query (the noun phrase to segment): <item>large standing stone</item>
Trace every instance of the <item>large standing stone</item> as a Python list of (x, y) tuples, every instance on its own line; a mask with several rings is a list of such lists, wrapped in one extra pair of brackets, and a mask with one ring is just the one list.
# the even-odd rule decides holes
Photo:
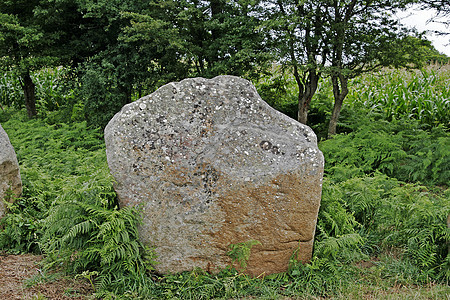
[(231, 264), (231, 259), (227, 255), (228, 245), (257, 240), (262, 244), (253, 246), (246, 271), (250, 275), (268, 274), (286, 271), (291, 256), (303, 261), (310, 259), (316, 222), (321, 196), (321, 184), (323, 172), (323, 155), (318, 149), (315, 135), (310, 128), (291, 119), (269, 107), (259, 96), (255, 88), (246, 80), (230, 76), (220, 76), (210, 80), (198, 78), (167, 84), (152, 94), (123, 107), (108, 124), (105, 130), (108, 164), (117, 182), (116, 187), (121, 206), (139, 206), (143, 213), (143, 223), (139, 230), (144, 243), (154, 247), (159, 256), (156, 270), (162, 273), (190, 270), (196, 266), (212, 272)]
[[(22, 192), (22, 183), (21, 181), (19, 167), (16, 155), (13, 147), (11, 144), (8, 136), (0, 124), (0, 219), (5, 215), (6, 211), (6, 207), (4, 201), (9, 201), (10, 196), (18, 197)], [(10, 191), (13, 194), (9, 194)]]

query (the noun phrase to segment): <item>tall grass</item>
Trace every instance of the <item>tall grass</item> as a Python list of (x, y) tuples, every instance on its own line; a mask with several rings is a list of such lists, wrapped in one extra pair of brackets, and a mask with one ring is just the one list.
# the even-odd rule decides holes
[(441, 124), (449, 127), (450, 123), (450, 65), (431, 65), (419, 70), (393, 70), (389, 69), (380, 71), (374, 74), (368, 74), (352, 81), (351, 86), (351, 91), (346, 100), (348, 106), (357, 106), (373, 113), (379, 113), (385, 119), (389, 121), (396, 119), (415, 119), (431, 127)]
[[(419, 70), (393, 69), (384, 69), (375, 73), (363, 75), (354, 79), (349, 82), (349, 93), (344, 102), (338, 126), (338, 132), (346, 132), (351, 131), (369, 118), (383, 119), (389, 122), (404, 119), (412, 119), (417, 120), (428, 129), (435, 126), (442, 125), (446, 128), (450, 127), (450, 71), (450, 65), (436, 65), (427, 66)], [(274, 68), (273, 75), (259, 81), (256, 86), (263, 99), (276, 109), (296, 119), (298, 98), (297, 100), (298, 89), (293, 78), (283, 73), (280, 69)], [(325, 78), (319, 82), (318, 89), (311, 104), (307, 123), (313, 128), (320, 139), (324, 139), (327, 134), (327, 128), (334, 102), (332, 88), (329, 78)]]
[(24, 105), (23, 92), (20, 86), (19, 78), (11, 72), (3, 72), (0, 77), (0, 104), (3, 111), (7, 107), (21, 108)]

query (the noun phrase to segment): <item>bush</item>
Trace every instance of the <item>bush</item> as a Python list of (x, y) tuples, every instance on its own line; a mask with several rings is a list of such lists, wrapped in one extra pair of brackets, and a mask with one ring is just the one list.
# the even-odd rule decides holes
[(116, 113), (126, 104), (131, 100), (126, 92), (121, 91), (118, 85), (118, 79), (111, 75), (110, 76), (100, 67), (93, 64), (86, 69), (82, 78), (82, 85), (81, 94), (84, 101), (84, 112), (87, 121), (90, 126), (97, 127), (103, 129)]

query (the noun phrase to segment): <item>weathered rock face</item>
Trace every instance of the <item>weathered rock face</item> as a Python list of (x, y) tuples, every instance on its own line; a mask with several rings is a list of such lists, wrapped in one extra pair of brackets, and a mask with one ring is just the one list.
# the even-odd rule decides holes
[(5, 215), (6, 211), (4, 200), (9, 200), (9, 191), (13, 192), (13, 196), (19, 197), (22, 192), (22, 184), (20, 176), (19, 166), (15, 152), (11, 144), (8, 136), (0, 124), (0, 219)]
[(311, 257), (314, 233), (321, 195), (321, 184), (323, 172), (323, 156), (317, 147), (316, 136), (310, 128), (295, 121), (274, 110), (261, 100), (255, 88), (247, 81), (233, 76), (220, 76), (210, 80), (201, 78), (189, 79), (163, 86), (154, 93), (126, 106), (110, 121), (105, 130), (108, 164), (117, 182), (116, 189), (122, 206), (138, 206), (142, 208), (144, 221), (139, 231), (145, 244), (156, 247), (159, 263), (154, 267), (161, 273), (185, 271), (198, 267), (213, 272), (232, 264), (227, 254), (229, 245), (255, 240), (262, 244), (253, 246), (246, 271), (250, 275), (268, 274), (286, 271), (290, 258), (294, 255), (303, 262)]

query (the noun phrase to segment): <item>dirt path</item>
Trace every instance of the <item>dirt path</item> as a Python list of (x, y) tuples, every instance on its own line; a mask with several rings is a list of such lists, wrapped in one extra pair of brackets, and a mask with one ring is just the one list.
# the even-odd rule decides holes
[(57, 299), (88, 299), (92, 292), (89, 284), (84, 279), (76, 280), (65, 278), (55, 275), (44, 275), (41, 271), (38, 263), (43, 257), (27, 254), (25, 255), (0, 255), (0, 300)]

